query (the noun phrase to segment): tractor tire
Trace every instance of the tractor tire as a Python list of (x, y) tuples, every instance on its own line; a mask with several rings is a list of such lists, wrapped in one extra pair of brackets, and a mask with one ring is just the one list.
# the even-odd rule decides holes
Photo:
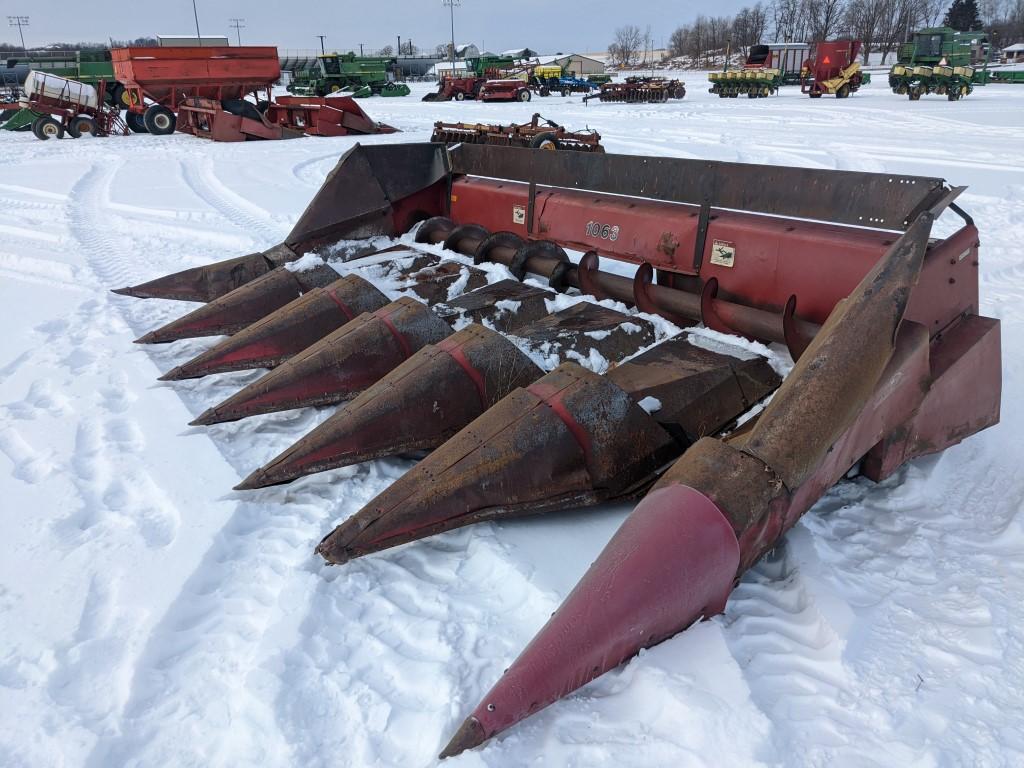
[(462, 101), (466, 99), (466, 94), (462, 91), (456, 91), (453, 98), (457, 101)]
[(78, 115), (70, 121), (66, 132), (73, 138), (86, 137), (97, 137), (102, 135), (99, 126), (93, 118), (83, 115)]
[(516, 99), (520, 102), (529, 102), (532, 97), (531, 92), (527, 89), (523, 89), (516, 94)]
[(144, 134), (149, 132), (145, 125), (142, 115), (130, 111), (125, 114), (125, 122), (132, 133)]
[(168, 108), (159, 104), (154, 104), (147, 108), (143, 116), (143, 121), (145, 126), (149, 133), (160, 136), (173, 134), (176, 127), (176, 115)]
[(551, 90), (546, 86), (542, 86), (539, 90), (539, 96), (544, 97), (550, 96)]
[(63, 138), (65, 133), (63, 125), (58, 121), (51, 117), (47, 116), (40, 116), (32, 123), (32, 131), (36, 138), (44, 141), (53, 138)]
[(228, 99), (221, 102), (222, 107), (225, 111), (238, 116), (254, 120), (261, 121), (262, 115), (257, 106), (245, 99)]
[(533, 138), (529, 144), (530, 148), (546, 150), (559, 150), (561, 146), (554, 132), (545, 132), (537, 135)]
[(836, 94), (836, 98), (841, 99), (847, 98), (850, 94), (850, 84), (844, 84), (837, 90)]
[(114, 82), (107, 88), (105, 101), (109, 104), (118, 108), (122, 108), (125, 88), (120, 83)]
[(570, 95), (570, 90), (567, 88), (563, 88), (560, 92), (562, 97), (566, 97)]
[(341, 86), (337, 84), (332, 84), (328, 89), (331, 94), (337, 93), (338, 92), (342, 90)]

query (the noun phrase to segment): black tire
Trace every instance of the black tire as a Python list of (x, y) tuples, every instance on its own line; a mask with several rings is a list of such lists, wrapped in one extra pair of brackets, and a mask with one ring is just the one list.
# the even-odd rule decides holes
[(908, 92), (908, 98), (913, 101), (920, 100), (922, 94), (920, 90), (916, 88), (911, 88)]
[(124, 86), (117, 82), (109, 83), (105, 98), (107, 103), (118, 108), (123, 107)]
[(462, 101), (466, 99), (466, 94), (462, 91), (455, 91), (453, 98), (457, 101)]
[(225, 111), (235, 115), (258, 121), (262, 120), (262, 114), (256, 105), (244, 99), (229, 99), (221, 101), (221, 106)]
[(570, 94), (570, 90), (567, 88), (563, 88), (560, 92), (562, 97), (566, 97)]
[(532, 149), (559, 150), (561, 146), (555, 133), (551, 132), (545, 132), (537, 135), (532, 139), (529, 145)]
[(809, 97), (813, 99), (817, 98), (821, 98), (822, 95), (821, 92), (811, 92)]
[(53, 138), (63, 138), (65, 133), (63, 125), (58, 121), (51, 117), (47, 116), (40, 116), (32, 123), (32, 131), (36, 138), (44, 141)]
[(532, 97), (530, 90), (524, 88), (516, 94), (516, 99), (520, 102), (529, 102)]
[(74, 118), (70, 121), (66, 132), (73, 138), (86, 137), (97, 137), (101, 135), (100, 128), (94, 119), (88, 116), (80, 115)]
[(175, 131), (176, 125), (176, 117), (170, 109), (160, 104), (154, 104), (147, 108), (143, 116), (143, 122), (148, 132), (154, 135), (170, 135)]
[(143, 119), (143, 115), (134, 112), (128, 111), (125, 116), (125, 122), (130, 130), (134, 133), (142, 134), (148, 132)]
[(836, 97), (840, 99), (849, 97), (850, 92), (850, 88), (849, 84), (844, 84), (838, 89), (836, 93)]
[(550, 89), (546, 86), (542, 86), (539, 90), (539, 95), (543, 97), (550, 96)]

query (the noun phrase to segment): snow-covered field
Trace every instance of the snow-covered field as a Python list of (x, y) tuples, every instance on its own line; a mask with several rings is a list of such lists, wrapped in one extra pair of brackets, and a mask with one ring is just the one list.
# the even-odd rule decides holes
[[(317, 540), (410, 466), (404, 461), (380, 461), (249, 494), (230, 488), (327, 416), (308, 409), (204, 429), (185, 426), (196, 414), (257, 376), (250, 372), (161, 385), (155, 377), (211, 345), (210, 340), (142, 348), (131, 340), (183, 313), (185, 305), (119, 297), (108, 289), (278, 243), (353, 138), (215, 145), (185, 136), (39, 142), (29, 134), (0, 133), (0, 659), (0, 766), (425, 766), (573, 585), (628, 511), (617, 507), (474, 527), (329, 569), (312, 552)], [(421, 103), (418, 97), (362, 101), (372, 116), (404, 131), (364, 142), (425, 141), (433, 120), (500, 121), (527, 119), (534, 110), (569, 126), (598, 128), (609, 151), (939, 176), (969, 188), (960, 201), (981, 230), (981, 310), (1003, 320), (1004, 390), (1002, 424), (938, 456), (914, 462), (880, 487), (858, 479), (834, 489), (734, 591), (726, 613), (662, 644), (479, 749), (449, 761), (451, 766), (1021, 766), (1024, 760), (1024, 460), (1024, 87), (990, 86), (955, 104), (934, 96), (913, 104), (876, 83), (846, 101), (810, 100), (791, 88), (768, 100), (722, 100), (708, 95), (703, 75), (690, 73), (687, 99), (663, 105), (604, 105), (554, 97), (527, 104)]]

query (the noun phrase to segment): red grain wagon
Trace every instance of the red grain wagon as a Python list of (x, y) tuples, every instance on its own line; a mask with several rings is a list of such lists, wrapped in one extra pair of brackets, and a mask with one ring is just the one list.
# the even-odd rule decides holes
[(277, 48), (270, 46), (219, 47), (136, 47), (113, 49), (111, 55), (116, 79), (125, 86), (125, 100), (131, 104), (126, 120), (131, 130), (162, 135), (173, 133), (176, 126), (176, 116), (179, 106), (187, 103), (239, 101), (252, 94), (258, 102), (270, 102), (272, 85), (281, 77)]

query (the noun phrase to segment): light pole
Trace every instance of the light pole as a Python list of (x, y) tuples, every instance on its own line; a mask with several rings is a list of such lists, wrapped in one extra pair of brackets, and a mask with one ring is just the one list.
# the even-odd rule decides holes
[(9, 26), (18, 28), (23, 51), (27, 51), (25, 44), (23, 32), (23, 27), (29, 25), (29, 17), (17, 15), (18, 16), (8, 16)]
[(202, 40), (198, 18), (197, 6), (196, 5), (196, 0), (192, 0), (197, 36), (198, 45), (201, 46), (203, 45)]
[(325, 41), (326, 35), (317, 35), (320, 41), (322, 54), (325, 54), (324, 39)]
[(450, 51), (451, 67), (451, 77), (455, 78), (455, 59), (454, 14), (454, 7), (461, 6), (461, 0), (442, 0), (442, 5), (449, 7), (450, 11), (451, 27), (451, 47)]
[(228, 20), (231, 22), (229, 26), (230, 26), (236, 29), (237, 40), (239, 48), (241, 46), (240, 33), (240, 29), (246, 26), (242, 23), (246, 20), (243, 18), (232, 18)]

